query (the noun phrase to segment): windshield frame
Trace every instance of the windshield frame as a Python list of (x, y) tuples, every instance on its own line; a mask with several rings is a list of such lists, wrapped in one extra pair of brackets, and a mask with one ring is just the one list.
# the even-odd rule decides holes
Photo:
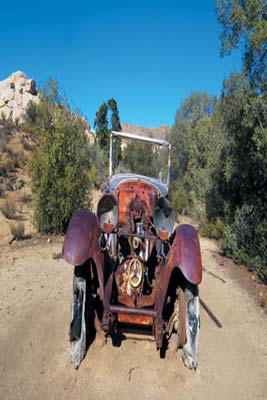
[(164, 146), (168, 147), (168, 151), (167, 174), (167, 180), (166, 182), (162, 181), (162, 183), (166, 185), (168, 189), (169, 188), (170, 180), (170, 176), (171, 154), (171, 145), (168, 141), (134, 134), (123, 132), (121, 132), (111, 131), (110, 136), (110, 147), (109, 170), (109, 177), (113, 176), (114, 174), (115, 165), (114, 160), (114, 152), (115, 138), (117, 137), (126, 139), (131, 140), (136, 140), (154, 144), (160, 146)]

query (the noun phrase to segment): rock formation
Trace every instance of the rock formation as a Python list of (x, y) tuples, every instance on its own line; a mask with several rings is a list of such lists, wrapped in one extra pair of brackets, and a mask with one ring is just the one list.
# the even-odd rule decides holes
[(25, 117), (25, 112), (28, 105), (30, 101), (37, 103), (39, 102), (39, 94), (36, 88), (34, 80), (30, 79), (21, 71), (17, 71), (11, 75), (6, 79), (0, 82), (0, 119), (3, 114), (7, 118), (12, 118), (13, 121), (17, 121), (22, 122)]
[(163, 125), (159, 127), (151, 128), (146, 128), (144, 127), (126, 123), (122, 123), (121, 125), (122, 127), (122, 131), (125, 132), (151, 137), (160, 139), (165, 140), (170, 132), (171, 131), (171, 127), (167, 125)]

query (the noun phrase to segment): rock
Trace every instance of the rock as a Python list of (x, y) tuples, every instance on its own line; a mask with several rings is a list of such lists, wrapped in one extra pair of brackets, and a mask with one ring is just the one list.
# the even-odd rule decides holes
[(6, 104), (10, 101), (13, 100), (13, 99), (15, 95), (15, 90), (10, 88), (8, 88), (4, 90), (0, 97), (2, 101)]
[(26, 87), (26, 92), (33, 94), (31, 95), (36, 95), (37, 93), (35, 85), (35, 81), (31, 79), (31, 80), (28, 81)]
[(11, 75), (6, 79), (0, 82), (0, 116), (3, 112), (6, 118), (12, 118), (14, 122), (16, 120), (22, 123), (25, 119), (26, 110), (30, 101), (38, 104), (40, 100), (39, 97), (39, 93), (36, 87), (35, 81), (33, 79), (29, 79), (23, 72), (17, 71)]

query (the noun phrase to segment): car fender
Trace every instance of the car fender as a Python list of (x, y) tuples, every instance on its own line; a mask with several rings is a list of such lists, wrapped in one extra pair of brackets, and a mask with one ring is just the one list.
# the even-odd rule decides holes
[(63, 245), (62, 254), (66, 262), (74, 266), (83, 265), (88, 259), (92, 259), (96, 265), (99, 283), (102, 294), (104, 281), (103, 274), (104, 256), (99, 247), (98, 241), (101, 231), (97, 221), (97, 218), (95, 214), (85, 210), (83, 211), (79, 211), (74, 213), (71, 219), (66, 232)]
[(202, 279), (202, 264), (200, 248), (199, 240), (197, 231), (194, 227), (188, 224), (184, 224), (177, 227), (174, 232), (172, 242), (171, 248), (168, 255), (168, 265), (179, 268), (185, 277), (188, 281), (194, 284), (199, 284)]
[(171, 244), (171, 248), (167, 254), (167, 262), (162, 271), (161, 278), (161, 286), (160, 295), (157, 302), (156, 307), (159, 311), (163, 310), (164, 305), (168, 288), (172, 273), (175, 268), (178, 268), (189, 282), (196, 285), (200, 283), (202, 279), (202, 265), (199, 241), (197, 231), (190, 225), (184, 224), (177, 227), (171, 236), (170, 240)]

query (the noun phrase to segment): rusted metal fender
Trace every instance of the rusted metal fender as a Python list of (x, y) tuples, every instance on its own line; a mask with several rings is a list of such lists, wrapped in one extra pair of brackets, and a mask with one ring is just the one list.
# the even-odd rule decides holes
[(88, 211), (79, 211), (74, 213), (70, 221), (65, 237), (62, 252), (64, 258), (69, 264), (77, 266), (84, 264), (89, 259), (93, 259), (96, 265), (99, 283), (103, 295), (104, 276), (103, 276), (104, 256), (99, 247), (98, 241), (101, 231), (97, 221), (96, 215)]
[(202, 265), (199, 241), (197, 231), (190, 225), (184, 224), (177, 227), (171, 236), (170, 240), (172, 244), (167, 256), (167, 263), (162, 270), (160, 279), (161, 283), (160, 294), (157, 298), (155, 307), (158, 312), (161, 313), (163, 309), (168, 288), (172, 273), (175, 268), (180, 269), (182, 273), (188, 281), (194, 284), (199, 284), (202, 279)]
[(194, 284), (199, 284), (202, 279), (202, 265), (200, 247), (197, 231), (190, 225), (184, 224), (177, 227), (174, 232), (174, 236), (171, 248), (168, 254), (167, 270), (172, 270), (174, 266), (179, 268), (188, 281)]

